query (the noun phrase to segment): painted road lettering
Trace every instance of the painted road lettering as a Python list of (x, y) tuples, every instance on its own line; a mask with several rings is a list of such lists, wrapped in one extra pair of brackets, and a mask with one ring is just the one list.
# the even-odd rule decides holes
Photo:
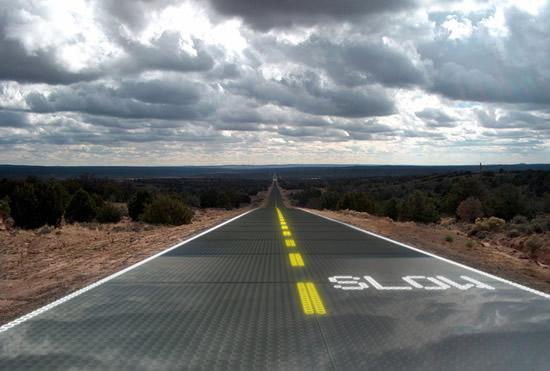
[(429, 290), (436, 291), (447, 290), (453, 288), (461, 290), (468, 290), (473, 288), (491, 290), (496, 290), (491, 286), (466, 276), (460, 276), (460, 279), (468, 283), (458, 282), (442, 276), (435, 276), (435, 277), (415, 275), (401, 277), (401, 279), (406, 285), (392, 286), (386, 286), (380, 283), (372, 276), (364, 276), (365, 283), (361, 278), (356, 276), (337, 276), (329, 277), (329, 282), (334, 283), (333, 287), (337, 289), (348, 290), (363, 290), (369, 288), (369, 283), (375, 290), (401, 291), (422, 290)]

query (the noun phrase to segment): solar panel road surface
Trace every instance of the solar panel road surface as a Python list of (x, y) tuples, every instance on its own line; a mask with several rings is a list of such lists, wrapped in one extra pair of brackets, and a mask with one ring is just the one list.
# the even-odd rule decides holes
[(403, 369), (412, 370), (462, 370), (466, 369), (521, 370), (550, 370), (550, 300), (549, 296), (437, 258), (333, 221), (283, 206), (279, 191), (274, 187), (268, 204), (143, 263), (1, 327), (0, 334), (0, 368), (4, 370), (90, 369), (138, 370), (144, 369), (349, 370)]

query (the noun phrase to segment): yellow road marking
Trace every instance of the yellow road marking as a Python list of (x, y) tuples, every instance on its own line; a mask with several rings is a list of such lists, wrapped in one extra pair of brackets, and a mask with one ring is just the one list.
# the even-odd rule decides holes
[(288, 228), (288, 226), (284, 225), (286, 226), (282, 226), (280, 227), (284, 230), (287, 230)]
[(314, 312), (311, 301), (309, 297), (304, 283), (302, 282), (298, 282), (297, 285), (299, 294), (303, 308), (305, 314), (314, 314)]
[(296, 254), (289, 254), (290, 261), (292, 266), (294, 267), (297, 266), (297, 261), (295, 255)]
[(300, 254), (298, 253), (292, 253), (288, 255), (292, 266), (295, 267), (300, 267), (304, 266), (304, 262)]
[(283, 231), (283, 236), (291, 236), (291, 232), (289, 231)]
[(304, 262), (301, 256), (301, 254), (297, 253), (295, 255), (294, 253), (296, 261), (298, 266), (304, 266)]
[(310, 282), (309, 281), (306, 285), (309, 294), (313, 303), (313, 305), (317, 314), (326, 314), (326, 311), (320, 298), (314, 284)]
[(296, 245), (294, 240), (292, 239), (286, 239), (285, 242), (287, 247), (295, 247)]

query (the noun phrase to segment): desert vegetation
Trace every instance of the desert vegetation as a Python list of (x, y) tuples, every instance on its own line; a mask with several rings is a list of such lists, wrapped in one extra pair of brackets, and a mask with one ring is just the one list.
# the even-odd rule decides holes
[(89, 222), (108, 223), (117, 223), (124, 217), (128, 216), (134, 221), (156, 224), (178, 225), (191, 223), (193, 213), (192, 208), (220, 208), (231, 210), (250, 203), (252, 195), (267, 189), (270, 183), (267, 176), (265, 180), (243, 179), (192, 178), (148, 179), (121, 179), (99, 178), (92, 175), (84, 174), (78, 177), (60, 180), (52, 179), (45, 180), (37, 177), (29, 177), (25, 180), (4, 178), (0, 182), (0, 211), (3, 221), (9, 221), (16, 227), (27, 229), (39, 228), (45, 225), (55, 228), (62, 223), (85, 223)]
[[(292, 203), (301, 207), (339, 211), (365, 212), (372, 216), (385, 217), (395, 222), (413, 222), (436, 227), (442, 226), (457, 233), (463, 233), (468, 240), (462, 243), (466, 247), (482, 246), (489, 243), (504, 247), (518, 256), (534, 260), (544, 265), (550, 264), (550, 202), (550, 171), (536, 170), (484, 172), (482, 176), (468, 172), (459, 172), (421, 176), (406, 176), (359, 178), (348, 177), (312, 178), (284, 177), (279, 180), (280, 185), (287, 190)], [(455, 246), (453, 233), (442, 237), (449, 245)]]
[(291, 197), (297, 206), (319, 209), (338, 210), (347, 209), (367, 212), (371, 214), (389, 217), (396, 221), (413, 221), (427, 223), (437, 222), (441, 217), (452, 216), (461, 222), (473, 223), (479, 218), (497, 217), (508, 222), (518, 215), (530, 220), (542, 215), (550, 214), (550, 171), (528, 171), (507, 172), (503, 171), (497, 172), (485, 172), (482, 176), (468, 172), (459, 172), (426, 176), (382, 177), (360, 178), (315, 178), (309, 179), (285, 177), (279, 182), (283, 188), (293, 191)]

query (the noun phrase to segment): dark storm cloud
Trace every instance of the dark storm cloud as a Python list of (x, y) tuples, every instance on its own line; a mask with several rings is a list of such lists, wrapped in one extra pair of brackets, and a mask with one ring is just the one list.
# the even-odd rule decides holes
[(127, 118), (188, 119), (204, 118), (215, 111), (215, 106), (205, 100), (201, 99), (200, 89), (199, 85), (182, 83), (178, 85), (168, 82), (164, 84), (156, 81), (134, 83), (130, 82), (122, 83), (121, 88), (110, 88), (97, 84), (81, 84), (56, 89), (46, 97), (39, 92), (32, 92), (26, 96), (26, 101), (31, 111), (44, 113), (51, 112), (76, 112), (97, 115)]
[(493, 109), (484, 110), (480, 109), (476, 109), (476, 115), (481, 125), (486, 128), (499, 129), (519, 129), (541, 131), (550, 131), (550, 118), (541, 116), (528, 112), (511, 110), (513, 111), (500, 112), (498, 113)]
[(348, 134), (343, 130), (327, 128), (313, 127), (296, 127), (284, 126), (277, 130), (278, 134), (289, 137), (304, 138), (310, 138), (310, 140), (337, 141), (344, 141), (350, 139)]
[(253, 0), (209, 0), (217, 12), (223, 15), (232, 17), (234, 16), (242, 18), (245, 22), (253, 28), (260, 31), (267, 31), (273, 28), (284, 28), (296, 25), (311, 25), (333, 21), (338, 22), (355, 21), (367, 15), (388, 11), (395, 11), (416, 6), (416, 1), (388, 0), (342, 0), (338, 1), (328, 0), (280, 0), (276, 1), (270, 0), (265, 1)]
[[(347, 42), (336, 44), (325, 38), (315, 36), (295, 46), (283, 45), (275, 45), (275, 47), (287, 56), (292, 58), (311, 67), (324, 69), (331, 78), (340, 84), (348, 86), (356, 86), (375, 83), (380, 83), (386, 86), (397, 87), (404, 87), (410, 85), (422, 85), (426, 79), (426, 73), (414, 65), (410, 57), (380, 42), (366, 40), (362, 42), (348, 43)], [(260, 39), (261, 44), (265, 43), (265, 40)]]
[(439, 110), (435, 109), (431, 109), (427, 108), (422, 111), (416, 112), (415, 115), (420, 118), (429, 126), (434, 128), (443, 127), (456, 127), (456, 119)]
[(381, 124), (375, 120), (370, 120), (360, 123), (356, 122), (352, 123), (340, 124), (337, 125), (338, 128), (345, 130), (349, 133), (357, 133), (380, 134), (391, 134), (396, 132), (397, 130), (387, 125)]
[(179, 105), (180, 104), (193, 104), (199, 101), (203, 90), (203, 86), (199, 84), (187, 81), (161, 80), (156, 80), (147, 81), (124, 81), (116, 91), (117, 95), (123, 98), (132, 98), (146, 103), (167, 104)]
[(363, 117), (387, 115), (394, 113), (395, 109), (392, 101), (382, 89), (372, 87), (357, 89), (332, 88), (324, 87), (318, 74), (309, 71), (302, 74), (294, 74), (279, 80), (265, 79), (259, 74), (250, 75), (236, 82), (230, 82), (222, 84), (224, 88), (232, 93), (256, 99), (260, 102), (290, 107), (302, 112), (311, 114), (346, 117)]
[(25, 127), (29, 124), (26, 112), (25, 113), (9, 111), (5, 111), (0, 109), (0, 127), (4, 127), (21, 128)]
[(100, 71), (90, 70), (85, 70), (75, 73), (66, 70), (66, 68), (58, 63), (56, 56), (56, 51), (54, 48), (36, 51), (30, 55), (19, 41), (7, 38), (7, 34), (5, 30), (6, 19), (0, 16), (0, 80), (10, 80), (27, 83), (68, 84), (80, 81), (88, 81), (96, 79), (100, 75)]

